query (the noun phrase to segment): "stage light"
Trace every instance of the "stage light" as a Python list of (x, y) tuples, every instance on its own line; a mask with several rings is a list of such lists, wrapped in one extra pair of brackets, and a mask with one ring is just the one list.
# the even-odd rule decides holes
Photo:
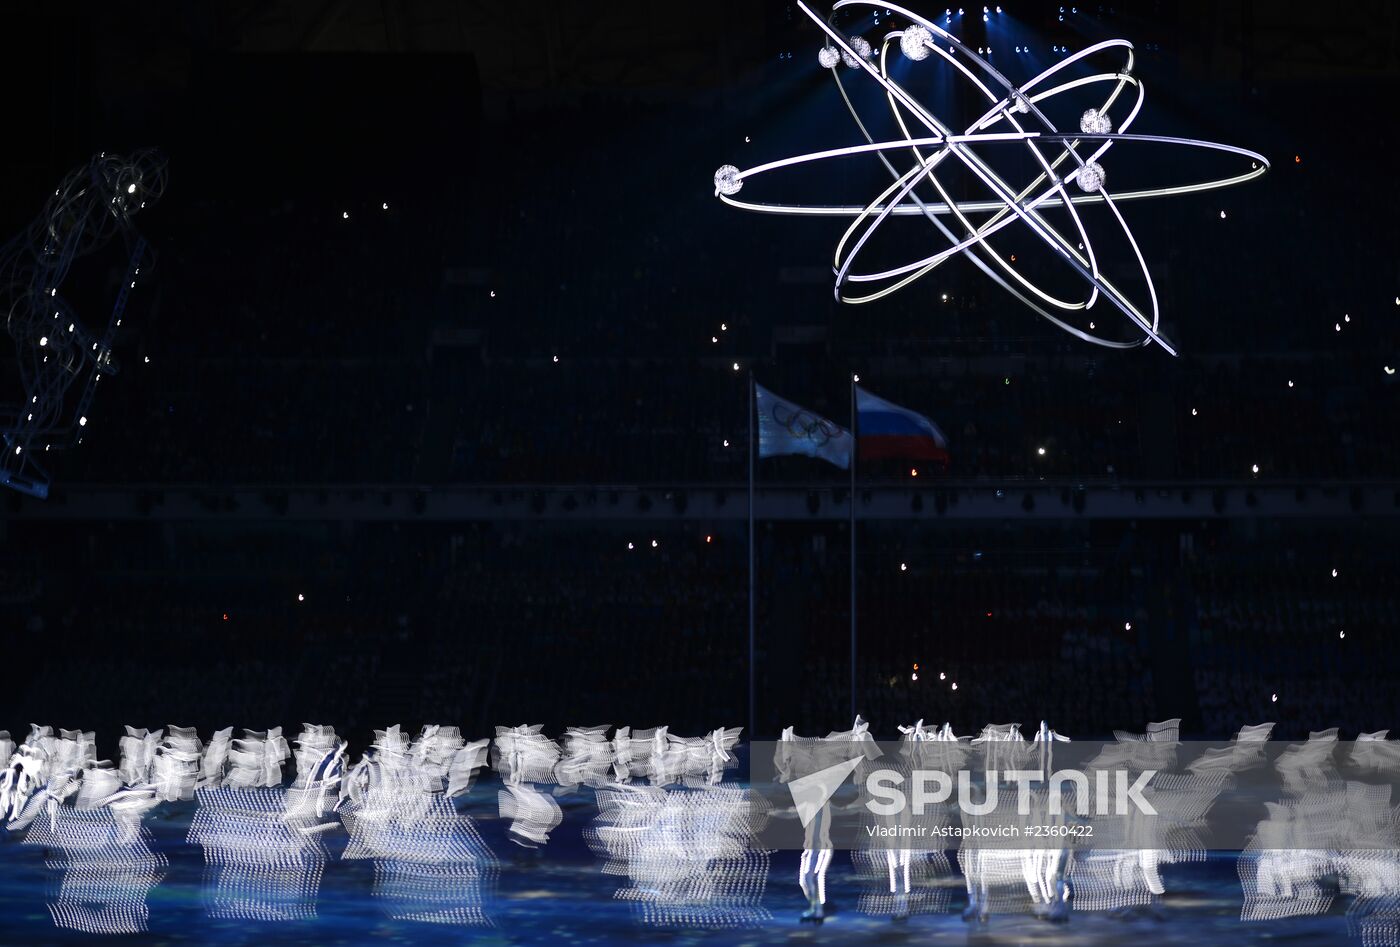
[(1349, 323), (1350, 319), (1349, 314), (1345, 314), (1344, 317), (1344, 322)]
[(727, 323), (721, 323), (720, 328), (721, 332), (727, 331)]
[(705, 537), (705, 543), (709, 544), (712, 543), (712, 536), (707, 534)]
[(47, 336), (42, 336), (39, 341), (39, 345), (42, 347), (47, 345), (48, 341)]
[(942, 681), (946, 680), (946, 673), (944, 672), (940, 672), (939, 676), (939, 680)]
[(840, 51), (835, 46), (825, 46), (819, 51), (818, 56), (819, 65), (824, 68), (830, 69), (834, 69), (841, 57)]
[(905, 563), (901, 563), (900, 566), (900, 571), (903, 572), (907, 571), (907, 564)]
[(22, 446), (20, 446), (16, 445), (14, 453), (18, 455), (18, 454), (22, 453)]
[(1334, 578), (1338, 577), (1338, 571), (1335, 567), (1331, 571), (1331, 576)]
[(1259, 466), (1257, 463), (1252, 465), (1251, 469), (1253, 474), (1256, 475), (1259, 473)]
[(229, 621), (229, 617), (228, 613), (223, 613), (222, 616), (222, 620), (226, 622)]
[(1220, 210), (1220, 219), (1227, 219), (1227, 214), (1225, 210)]
[(651, 540), (651, 547), (653, 548), (657, 548), (658, 546), (658, 542), (656, 539), (652, 539), (654, 540)]
[(941, 293), (941, 301), (947, 302), (948, 298), (948, 294), (947, 293), (943, 293), (942, 295)]
[(79, 426), (86, 426), (87, 422), (86, 416), (81, 416), (79, 419)]
[(1342, 630), (1340, 631), (1339, 632), (1339, 638), (1341, 639), (1345, 639), (1346, 635), (1346, 631)]
[(860, 379), (859, 375), (853, 372), (852, 379), (854, 383), (859, 383)]
[(1191, 410), (1191, 415), (1194, 417), (1198, 415), (1198, 411), (1194, 406)]
[(918, 474), (917, 468), (911, 468), (910, 473), (911, 478), (917, 478)]
[(1275, 693), (1271, 695), (1271, 702), (1275, 702), (1276, 703), (1278, 699), (1278, 695)]
[(127, 192), (129, 194), (135, 194), (137, 187), (135, 183), (133, 183), (128, 185)]
[(388, 211), (389, 207), (389, 206), (387, 202), (383, 202), (381, 206), (382, 210)]
[(1334, 326), (1336, 332), (1340, 332), (1341, 330), (1341, 324), (1337, 322)]
[(728, 448), (730, 445), (730, 443), (728, 439), (724, 439), (722, 443), (724, 448)]
[(348, 211), (343, 211), (342, 214), (342, 218), (343, 220), (347, 220), (349, 219), (349, 215)]
[(1037, 456), (1043, 456), (1046, 454), (1046, 450), (1043, 446), (1037, 448)]
[(304, 602), (305, 598), (303, 593), (297, 593), (297, 600), (299, 603)]
[(951, 690), (955, 691), (958, 689), (958, 685), (955, 681), (951, 685)]
[(738, 168), (732, 165), (723, 165), (715, 172), (714, 179), (715, 190), (718, 195), (731, 196), (738, 193), (743, 188), (743, 181)]
[(732, 364), (732, 370), (736, 372), (740, 371), (740, 365), (737, 361)]
[(1294, 387), (1294, 382), (1290, 379), (1287, 383), (1287, 387), (1291, 389)]
[(149, 364), (150, 360), (149, 356), (145, 356), (144, 359), (144, 363)]
[(916, 681), (918, 680), (918, 676), (917, 672), (915, 672), (911, 674), (911, 681)]
[(1392, 367), (1388, 366), (1384, 366), (1384, 370), (1387, 375), (1393, 375), (1396, 370)]
[(558, 364), (560, 360), (558, 354), (554, 355), (552, 359), (553, 363)]
[(711, 340), (713, 344), (717, 344), (718, 340), (717, 336), (712, 336)]
[(1125, 623), (1124, 627), (1126, 631), (1132, 631), (1132, 626), (1130, 621)]

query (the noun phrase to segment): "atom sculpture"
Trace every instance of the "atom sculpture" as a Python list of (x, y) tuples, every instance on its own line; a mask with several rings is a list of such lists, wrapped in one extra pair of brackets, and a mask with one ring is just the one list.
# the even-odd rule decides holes
[[(1064, 59), (1018, 87), (954, 35), (907, 9), (871, 0), (837, 0), (827, 22), (799, 0), (798, 7), (830, 37), (817, 62), (832, 72), (843, 99), (866, 143), (791, 157), (745, 169), (726, 164), (714, 174), (715, 194), (726, 203), (745, 210), (774, 214), (853, 218), (834, 251), (835, 298), (847, 304), (871, 303), (906, 286), (958, 255), (965, 256), (999, 285), (1041, 316), (1084, 341), (1121, 350), (1156, 343), (1175, 356), (1175, 348), (1158, 330), (1160, 305), (1145, 258), (1117, 206), (1122, 202), (1202, 192), (1240, 184), (1264, 175), (1270, 164), (1262, 155), (1244, 148), (1194, 139), (1128, 133), (1143, 105), (1144, 87), (1133, 74), (1133, 44), (1121, 39), (1100, 42)], [(736, 198), (747, 181), (779, 169), (866, 154), (877, 156), (893, 178), (893, 183), (865, 206), (761, 203)], [(1249, 160), (1250, 169), (1229, 177), (1110, 194), (1105, 157), (1114, 145), (1125, 142), (1164, 144), (1225, 153)], [(959, 132), (942, 121), (890, 76), (890, 51), (894, 45), (914, 64), (938, 55), (970, 83), (988, 108), (968, 128)], [(1006, 256), (994, 251), (989, 238), (1020, 222), (1086, 283), (1086, 296), (1063, 300), (1029, 281)], [(863, 249), (887, 219), (906, 216), (923, 216), (946, 238), (947, 245), (933, 253), (886, 269), (858, 270), (856, 265)], [(1147, 304), (1135, 303), (1103, 273), (1078, 208), (1102, 204), (1125, 236), (1147, 288)], [(840, 75), (841, 65), (872, 77), (882, 88), (902, 137), (876, 141), (863, 122)], [(906, 18), (911, 25), (886, 33), (877, 52), (866, 38), (846, 35), (835, 26), (837, 13), (849, 7)], [(1057, 129), (1041, 107), (1064, 92), (1103, 85), (1108, 91), (1101, 104), (1083, 111), (1076, 131)], [(1139, 336), (1126, 341), (1102, 337), (1068, 321), (1073, 313), (1087, 311), (1102, 299), (1130, 318)], [(992, 146), (1025, 148), (1039, 174), (1027, 186), (1016, 188), (994, 171), (983, 155)], [(955, 200), (938, 172), (949, 161), (966, 169), (991, 195), (985, 200)], [(1101, 53), (1121, 53), (1122, 68), (1076, 78), (1062, 75), (1071, 65)], [(1063, 208), (1070, 225), (1052, 225), (1044, 211)], [(904, 171), (894, 163), (902, 155), (912, 155), (912, 164)], [(926, 181), (934, 192), (922, 197), (915, 188)]]

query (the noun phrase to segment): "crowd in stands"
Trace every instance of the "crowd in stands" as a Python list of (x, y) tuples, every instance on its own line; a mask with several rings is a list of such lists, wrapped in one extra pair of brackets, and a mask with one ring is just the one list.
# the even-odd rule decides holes
[[(49, 563), (43, 588), (7, 606), (0, 621), (21, 675), (0, 704), (0, 713), (118, 729), (123, 722), (174, 721), (214, 728), (234, 720), (327, 721), (352, 734), (395, 719), (409, 726), (446, 719), (473, 731), (511, 722), (697, 726), (726, 706), (731, 724), (747, 724), (747, 558), (740, 531), (673, 525), (641, 532), (619, 524), (580, 527), (473, 524), (356, 527), (327, 553), (315, 528), (281, 525), (227, 532), (192, 525), (162, 539), (160, 526), (145, 524), (87, 536), (75, 561)], [(1085, 544), (1083, 534), (1045, 535), (1036, 551), (1005, 544), (971, 551), (965, 540), (885, 527), (862, 555), (859, 596), (859, 711), (873, 722), (948, 721), (961, 733), (990, 722), (1050, 725), (1081, 738), (1102, 737), (1148, 720), (1182, 715), (1192, 733), (1214, 738), (1269, 719), (1287, 739), (1327, 722), (1351, 733), (1389, 728), (1399, 708), (1391, 552), (1362, 537), (1332, 578), (1327, 556), (1339, 543), (1250, 562), (1241, 545), (1168, 557), (1149, 540)], [(769, 531), (758, 546), (759, 732), (824, 732), (849, 724), (849, 590), (840, 529), (820, 526), (813, 535)]]

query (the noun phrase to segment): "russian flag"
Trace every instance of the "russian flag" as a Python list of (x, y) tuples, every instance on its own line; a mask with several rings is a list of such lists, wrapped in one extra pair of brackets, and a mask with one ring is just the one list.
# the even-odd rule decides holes
[(856, 385), (857, 433), (858, 450), (862, 459), (878, 459), (893, 458), (930, 461), (946, 467), (950, 459), (947, 438), (934, 422), (925, 416), (877, 397)]

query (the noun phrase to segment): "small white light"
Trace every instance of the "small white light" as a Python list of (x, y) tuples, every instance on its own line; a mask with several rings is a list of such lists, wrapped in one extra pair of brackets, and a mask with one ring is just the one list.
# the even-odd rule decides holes
[(859, 373), (853, 373), (852, 379), (854, 383), (859, 383), (860, 379)]
[(496, 294), (495, 290), (491, 290), (490, 292), (489, 290), (489, 298), (496, 298)]
[(85, 427), (87, 423), (87, 419), (86, 416), (81, 416), (78, 421), (79, 425)]
[(1257, 475), (1259, 472), (1259, 466), (1257, 463), (1252, 465), (1251, 469), (1253, 473)]
[(1336, 332), (1340, 332), (1341, 330), (1341, 324), (1337, 322), (1334, 326)]
[(740, 365), (737, 361), (732, 364), (732, 370), (736, 372), (740, 370)]
[(1348, 323), (1350, 322), (1350, 318), (1349, 314), (1344, 314), (1344, 322)]
[(939, 680), (941, 681), (946, 680), (946, 673), (944, 672), (940, 672), (939, 676)]
[(712, 344), (717, 343), (718, 339), (716, 335), (711, 337)]
[(634, 543), (629, 541), (627, 545), (628, 550), (632, 550), (636, 547), (634, 547)]
[(1290, 389), (1294, 387), (1294, 383), (1291, 379), (1287, 381), (1287, 385)]
[(560, 359), (558, 355), (556, 355), (558, 354), (554, 355), (552, 360), (555, 364), (559, 363)]
[(389, 206), (387, 202), (383, 202), (381, 206), (382, 210), (388, 210)]
[(20, 454), (22, 451), (22, 446), (17, 445), (15, 449), (15, 454)]
[(958, 689), (958, 685), (955, 681), (951, 684), (951, 688), (954, 692)]
[(1037, 448), (1037, 453), (1039, 456), (1043, 456), (1046, 454), (1046, 450), (1043, 446)]
[(658, 542), (656, 539), (652, 539), (654, 540), (651, 540), (651, 547), (653, 548), (657, 548), (658, 546)]
[(724, 439), (723, 442), (723, 447), (727, 448), (731, 445), (728, 439)]
[(917, 672), (913, 672), (912, 674), (911, 672), (911, 679), (912, 681), (916, 681), (918, 680), (918, 676)]
[(347, 220), (348, 220), (349, 216), (349, 215), (348, 211), (343, 211), (342, 214), (342, 219)]
[(145, 356), (144, 359), (144, 363), (149, 364), (150, 360), (149, 356)]
[(727, 323), (721, 323), (720, 328), (721, 331), (727, 331)]
[(1198, 415), (1198, 411), (1194, 406), (1191, 410), (1191, 415), (1194, 417)]
[(1384, 370), (1387, 375), (1391, 375), (1395, 374), (1396, 369), (1390, 366), (1384, 366)]
[(42, 336), (39, 342), (39, 346), (46, 346), (48, 342), (47, 336)]
[(1125, 622), (1125, 631), (1131, 631), (1132, 627), (1130, 620), (1129, 622)]
[(1271, 696), (1271, 702), (1277, 702), (1279, 696), (1275, 693), (1274, 692)]
[(1346, 631), (1342, 630), (1340, 631), (1339, 632), (1339, 639), (1345, 639), (1346, 635)]
[(134, 183), (128, 185), (127, 192), (129, 194), (134, 194), (137, 188), (136, 184)]
[(1220, 212), (1220, 219), (1227, 219), (1227, 216), (1226, 211), (1222, 210)]
[(900, 571), (903, 572), (907, 571), (907, 564), (905, 563), (901, 563), (900, 566)]
[(1338, 571), (1335, 567), (1331, 571), (1331, 576), (1334, 578), (1338, 577)]
[(298, 593), (297, 597), (297, 601), (300, 602), (304, 602), (304, 594), (302, 593)]

